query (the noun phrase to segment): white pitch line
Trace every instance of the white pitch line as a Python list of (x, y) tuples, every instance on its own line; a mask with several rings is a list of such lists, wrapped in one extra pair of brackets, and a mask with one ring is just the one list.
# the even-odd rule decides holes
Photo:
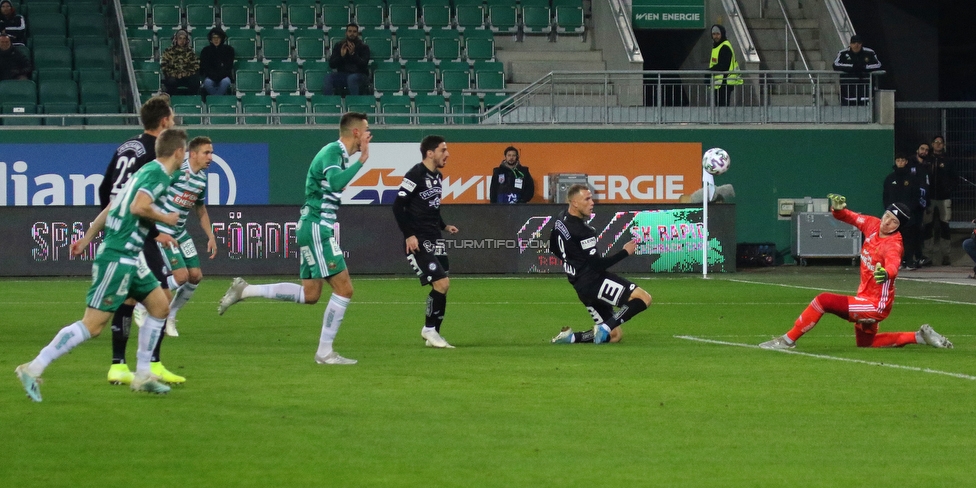
[[(803, 289), (819, 291), (836, 291), (845, 292), (834, 289), (811, 287), (776, 283), (770, 283), (755, 281), (736, 279), (729, 279), (728, 281), (750, 284), (774, 286), (799, 289)], [(959, 305), (965, 305), (976, 306), (976, 303), (951, 300), (946, 300), (921, 296), (912, 296), (899, 294), (900, 297), (913, 299), (924, 300), (941, 303)]]
[[(925, 368), (869, 361), (803, 352), (788, 349), (786, 350), (771, 350), (771, 351), (797, 355), (816, 358), (861, 364), (873, 366), (878, 366), (927, 373), (947, 376), (974, 381), (976, 381), (976, 376), (969, 375)], [(675, 338), (687, 340), (722, 345), (758, 349), (762, 349), (757, 345), (722, 341), (692, 336), (686, 336), (676, 335)]]

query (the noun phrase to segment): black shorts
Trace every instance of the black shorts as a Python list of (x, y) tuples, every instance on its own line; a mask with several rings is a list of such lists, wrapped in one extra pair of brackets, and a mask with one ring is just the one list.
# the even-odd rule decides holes
[(163, 289), (169, 289), (168, 280), (169, 271), (166, 265), (166, 261), (155, 239), (147, 239), (143, 249), (144, 256), (148, 267), (159, 282)]
[(449, 273), (449, 263), (443, 239), (423, 238), (418, 237), (418, 250), (411, 254), (406, 255), (407, 260), (410, 265), (419, 278), (422, 286), (429, 285), (436, 281), (448, 277)]
[(628, 302), (631, 294), (638, 286), (632, 282), (609, 272), (603, 272), (595, 279), (581, 280), (573, 285), (581, 302), (588, 307), (599, 305), (618, 307)]

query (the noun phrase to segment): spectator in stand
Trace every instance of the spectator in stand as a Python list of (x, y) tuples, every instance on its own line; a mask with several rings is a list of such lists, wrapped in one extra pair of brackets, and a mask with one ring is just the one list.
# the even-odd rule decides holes
[[(921, 215), (925, 207), (924, 199), (921, 195), (920, 187), (916, 171), (910, 167), (907, 156), (899, 154), (894, 161), (893, 172), (886, 177), (883, 188), (883, 205), (886, 209), (893, 204), (898, 203), (903, 205), (910, 210), (912, 216)], [(917, 236), (919, 229), (918, 221), (913, 218), (900, 225), (899, 230), (902, 236), (904, 247), (901, 264), (902, 269), (912, 270), (918, 267), (914, 257), (916, 252), (914, 248), (919, 242)]]
[(881, 70), (882, 66), (874, 50), (863, 46), (863, 41), (859, 35), (853, 35), (850, 39), (849, 49), (840, 50), (833, 64), (833, 70), (842, 72), (840, 77), (841, 89), (841, 104), (847, 106), (866, 105), (872, 95), (869, 91), (869, 77), (871, 72)]
[(939, 135), (933, 138), (931, 145), (932, 151), (927, 161), (927, 167), (931, 184), (929, 200), (923, 219), (925, 242), (925, 250), (928, 255), (934, 258), (933, 252), (937, 245), (943, 267), (951, 264), (950, 251), (950, 239), (951, 202), (950, 197), (957, 178), (947, 158), (944, 138)]
[(15, 8), (10, 0), (2, 0), (0, 3), (0, 33), (4, 33), (9, 36), (13, 45), (24, 46), (26, 41), (26, 23), (22, 15), (17, 14)]
[(163, 83), (166, 93), (173, 95), (195, 95), (200, 93), (200, 79), (199, 75), (200, 65), (199, 59), (191, 48), (189, 35), (186, 30), (180, 29), (173, 36), (171, 46), (162, 53), (160, 66), (163, 76)]
[(527, 203), (532, 199), (534, 192), (534, 182), (529, 172), (529, 168), (521, 165), (519, 157), (519, 152), (514, 146), (510, 146), (505, 149), (504, 158), (498, 167), (494, 168), (490, 188), (490, 204), (510, 204)]
[(209, 33), (210, 44), (203, 48), (200, 55), (200, 72), (203, 78), (203, 87), (206, 95), (226, 95), (232, 81), (235, 52), (232, 46), (225, 44), (227, 34), (219, 27), (214, 27)]
[(20, 52), (13, 48), (10, 36), (4, 34), (0, 34), (0, 81), (18, 79), (25, 80), (30, 78), (32, 68), (29, 60)]
[[(931, 259), (923, 254), (923, 247), (925, 236), (923, 225), (925, 209), (929, 204), (931, 185), (931, 177), (929, 173), (929, 165), (928, 161), (930, 148), (928, 144), (923, 142), (918, 147), (914, 156), (909, 159), (908, 167), (909, 167), (918, 180), (920, 191), (920, 202), (922, 206), (921, 212), (916, 213), (914, 210), (911, 216), (916, 223), (917, 229), (916, 240), (913, 246), (915, 253), (913, 259), (916, 267), (928, 266), (932, 263)], [(911, 261), (910, 256), (906, 256), (905, 261)], [(909, 249), (907, 243), (905, 249)]]
[[(973, 232), (968, 239), (964, 240), (962, 247), (972, 260), (976, 263), (976, 228)], [(976, 266), (974, 266), (973, 271), (969, 276), (970, 279), (976, 279)], [(976, 220), (973, 220), (972, 223), (976, 225)]]
[(324, 95), (334, 95), (337, 89), (346, 89), (350, 95), (359, 95), (368, 79), (368, 66), (370, 59), (370, 49), (360, 38), (358, 24), (351, 23), (346, 26), (346, 37), (334, 46), (329, 61), (329, 65), (334, 71), (324, 79)]

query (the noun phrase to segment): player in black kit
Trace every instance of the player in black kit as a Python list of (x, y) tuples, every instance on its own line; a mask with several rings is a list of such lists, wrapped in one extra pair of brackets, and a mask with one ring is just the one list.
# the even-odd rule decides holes
[[(119, 192), (132, 175), (144, 165), (156, 159), (155, 143), (158, 136), (162, 131), (175, 126), (175, 117), (167, 96), (157, 96), (149, 99), (140, 109), (140, 118), (144, 128), (143, 133), (128, 140), (119, 146), (113, 155), (98, 191), (101, 206), (103, 210)], [(112, 332), (113, 360), (108, 375), (108, 381), (113, 384), (131, 384), (133, 375), (125, 361), (125, 350), (129, 335), (134, 310), (135, 300), (129, 298), (114, 314), (111, 328)], [(169, 296), (165, 261), (156, 243), (158, 238), (165, 245), (176, 245), (176, 241), (170, 236), (159, 234), (154, 225), (146, 239), (143, 254), (147, 265), (161, 285), (164, 291)], [(166, 383), (183, 383), (186, 379), (168, 371), (160, 361), (160, 349), (163, 336), (159, 337), (151, 361), (152, 373)]]
[(443, 348), (453, 348), (439, 333), (446, 306), (446, 297), (449, 287), (449, 262), (441, 235), (442, 229), (454, 234), (459, 230), (455, 226), (445, 224), (440, 214), (440, 205), (442, 193), (442, 176), (439, 170), (446, 165), (449, 155), (445, 138), (431, 134), (422, 140), (420, 148), (423, 160), (407, 172), (398, 190), (398, 195), (393, 205), (393, 212), (398, 225), (404, 236), (407, 261), (419, 277), (422, 286), (431, 285), (432, 289), (427, 299), (425, 323), (421, 333), (428, 347)]
[[(564, 327), (560, 333), (552, 339), (552, 343), (591, 343), (619, 342), (622, 337), (622, 330), (618, 327), (647, 308), (651, 302), (651, 296), (635, 284), (606, 270), (613, 265), (634, 253), (637, 241), (632, 240), (624, 245), (622, 250), (609, 257), (602, 257), (596, 248), (597, 232), (587, 225), (585, 219), (589, 219), (594, 205), (591, 192), (586, 185), (576, 184), (568, 189), (568, 209), (558, 215), (550, 236), (550, 251), (562, 259), (567, 277), (596, 324), (592, 331), (573, 332), (570, 327)], [(620, 307), (615, 315), (613, 307)]]

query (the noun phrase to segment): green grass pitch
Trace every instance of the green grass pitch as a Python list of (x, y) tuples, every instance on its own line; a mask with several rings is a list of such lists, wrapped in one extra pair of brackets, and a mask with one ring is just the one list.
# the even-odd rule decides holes
[[(105, 380), (111, 356), (109, 330), (54, 363), (44, 375), (42, 404), (30, 403), (13, 373), (15, 366), (34, 357), (60, 327), (82, 316), (86, 279), (0, 280), (0, 368), (6, 376), (0, 387), (0, 486), (143, 486), (158, 487), (219, 486), (466, 486), (489, 487), (538, 486), (967, 486), (973, 480), (976, 445), (976, 341), (973, 334), (974, 288), (899, 280), (895, 309), (881, 331), (914, 330), (927, 321), (956, 344), (952, 351), (922, 346), (874, 350), (855, 348), (851, 325), (829, 315), (799, 342), (797, 355), (748, 347), (786, 331), (818, 290), (852, 293), (856, 288), (856, 270), (782, 268), (701, 278), (692, 276), (629, 276), (654, 296), (652, 308), (624, 326), (624, 342), (613, 345), (550, 345), (549, 340), (563, 325), (589, 329), (592, 321), (563, 277), (453, 278), (442, 334), (458, 349), (426, 349), (419, 334), (427, 291), (413, 279), (354, 276), (355, 295), (335, 344), (340, 354), (360, 360), (356, 366), (319, 366), (313, 362), (324, 305), (306, 306), (250, 298), (218, 318), (215, 305), (231, 280), (209, 276), (180, 315), (180, 337), (164, 339), (163, 364), (189, 380), (165, 396), (138, 395)], [(293, 278), (250, 278), (253, 284)], [(134, 365), (135, 338), (129, 344), (129, 362)]]

